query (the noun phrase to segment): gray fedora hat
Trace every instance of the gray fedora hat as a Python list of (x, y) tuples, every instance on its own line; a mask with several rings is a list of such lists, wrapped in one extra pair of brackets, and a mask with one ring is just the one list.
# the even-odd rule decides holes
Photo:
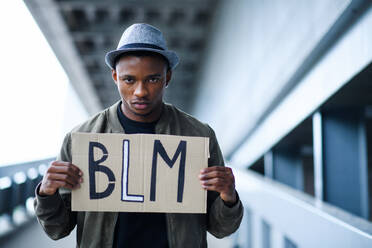
[(106, 64), (112, 69), (114, 69), (115, 58), (120, 55), (126, 52), (135, 51), (148, 51), (152, 52), (157, 53), (163, 56), (168, 60), (170, 68), (173, 69), (178, 65), (179, 59), (176, 53), (172, 51), (168, 50), (165, 40), (160, 30), (148, 24), (142, 23), (134, 24), (127, 28), (122, 35), (116, 50), (111, 51), (106, 54), (105, 59)]

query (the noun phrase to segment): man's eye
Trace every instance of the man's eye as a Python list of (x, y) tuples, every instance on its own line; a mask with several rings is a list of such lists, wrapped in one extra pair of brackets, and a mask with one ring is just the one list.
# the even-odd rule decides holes
[(128, 83), (133, 83), (134, 81), (134, 79), (130, 78), (125, 78), (124, 77), (123, 82)]
[(151, 83), (156, 83), (160, 82), (160, 78), (156, 77), (152, 78), (150, 78), (149, 81)]

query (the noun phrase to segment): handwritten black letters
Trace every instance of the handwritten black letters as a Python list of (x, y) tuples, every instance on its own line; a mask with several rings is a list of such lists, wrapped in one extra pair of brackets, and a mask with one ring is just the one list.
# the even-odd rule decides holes
[[(103, 164), (109, 156), (109, 154), (104, 144), (100, 143), (101, 142), (89, 141), (89, 148), (88, 157), (89, 163), (89, 195), (90, 199), (101, 199), (110, 196), (114, 190), (116, 181), (113, 171), (107, 166)], [(172, 158), (169, 156), (160, 140), (156, 139), (154, 141), (151, 169), (151, 180), (149, 192), (149, 197), (150, 201), (156, 201), (156, 184), (158, 160), (160, 158), (172, 169), (180, 156), (180, 160), (178, 173), (177, 202), (183, 202), (183, 195), (185, 179), (185, 169), (186, 161), (187, 143), (185, 140), (181, 140), (178, 145), (177, 149)], [(121, 201), (132, 202), (144, 202), (144, 195), (128, 194), (130, 161), (130, 140), (124, 139), (122, 145), (122, 163), (121, 186)], [(108, 183), (106, 188), (101, 192), (97, 192), (96, 181), (96, 172), (103, 172), (108, 178)], [(94, 155), (94, 149), (100, 149), (102, 153), (102, 157), (95, 159)]]

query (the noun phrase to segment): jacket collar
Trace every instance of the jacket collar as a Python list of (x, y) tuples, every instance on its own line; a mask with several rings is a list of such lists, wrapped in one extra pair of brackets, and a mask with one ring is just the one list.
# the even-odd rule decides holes
[(118, 101), (110, 107), (108, 108), (107, 115), (107, 121), (109, 125), (107, 125), (111, 128), (110, 132), (113, 133), (125, 133), (125, 131), (122, 126), (117, 115), (117, 109), (121, 102), (122, 101)]

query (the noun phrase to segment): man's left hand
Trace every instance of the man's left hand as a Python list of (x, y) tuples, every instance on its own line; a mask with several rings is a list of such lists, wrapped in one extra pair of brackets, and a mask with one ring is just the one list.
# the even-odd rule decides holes
[(235, 179), (231, 168), (227, 167), (219, 166), (213, 166), (201, 170), (199, 177), (201, 184), (204, 189), (219, 192), (221, 197), (223, 201), (230, 204), (234, 204), (236, 201), (235, 183)]

